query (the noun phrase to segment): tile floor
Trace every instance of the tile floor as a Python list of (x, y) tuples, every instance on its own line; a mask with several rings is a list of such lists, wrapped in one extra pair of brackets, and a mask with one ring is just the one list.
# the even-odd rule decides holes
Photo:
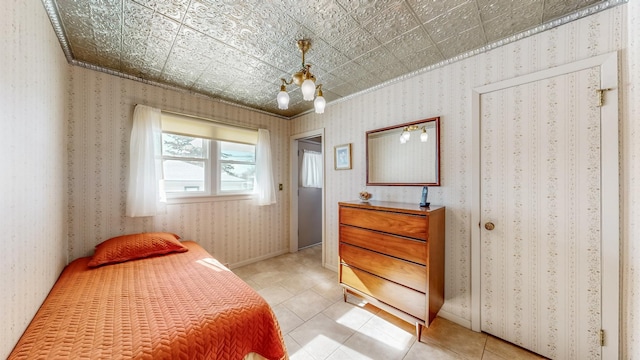
[(355, 360), (364, 359), (405, 360), (432, 359), (436, 360), (467, 359), (495, 360), (502, 359), (542, 359), (536, 355), (486, 334), (474, 332), (438, 316), (431, 326), (423, 331), (421, 342), (416, 341), (414, 325), (407, 323), (352, 296), (346, 304), (343, 300), (342, 289), (338, 284), (337, 273), (321, 267), (321, 246), (315, 246), (292, 254), (287, 254), (232, 270), (258, 291), (271, 305), (279, 321), (291, 360), (335, 360), (344, 359)]

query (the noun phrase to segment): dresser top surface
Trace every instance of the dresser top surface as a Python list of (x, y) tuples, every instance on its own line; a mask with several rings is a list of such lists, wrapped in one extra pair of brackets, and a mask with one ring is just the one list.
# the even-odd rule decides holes
[(419, 204), (398, 202), (380, 201), (371, 201), (365, 202), (357, 200), (352, 201), (347, 201), (339, 202), (338, 205), (358, 208), (376, 210), (396, 211), (401, 210), (399, 211), (421, 214), (427, 214), (436, 211), (444, 210), (445, 206), (435, 205), (431, 205), (428, 207), (420, 207)]

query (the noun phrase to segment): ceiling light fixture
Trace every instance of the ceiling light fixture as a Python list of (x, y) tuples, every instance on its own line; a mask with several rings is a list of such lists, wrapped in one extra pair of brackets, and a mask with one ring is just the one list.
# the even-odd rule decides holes
[(326, 104), (321, 88), (323, 84), (315, 85), (316, 78), (310, 71), (311, 64), (305, 64), (305, 55), (311, 46), (311, 41), (303, 39), (297, 41), (297, 46), (302, 54), (302, 65), (301, 70), (293, 74), (291, 80), (287, 81), (286, 79), (281, 78), (282, 83), (277, 98), (278, 108), (282, 110), (288, 109), (289, 102), (290, 98), (286, 88), (287, 85), (294, 84), (300, 87), (303, 95), (303, 100), (310, 101), (314, 100), (315, 94), (315, 90), (318, 89), (318, 95), (315, 99), (314, 103), (315, 113), (324, 113), (324, 109)]
[(402, 132), (400, 136), (400, 140), (401, 144), (405, 144), (410, 138), (410, 132), (416, 130), (421, 129), (422, 131), (420, 135), (420, 141), (423, 142), (427, 142), (428, 140), (428, 134), (425, 126), (419, 127), (421, 126), (415, 125), (411, 125), (403, 128)]

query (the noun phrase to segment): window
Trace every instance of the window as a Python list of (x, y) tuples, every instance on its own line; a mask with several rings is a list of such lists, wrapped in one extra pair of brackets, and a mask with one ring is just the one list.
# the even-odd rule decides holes
[(249, 194), (253, 192), (256, 169), (256, 151), (257, 131), (232, 127), (198, 119), (163, 113), (162, 118), (162, 147), (163, 185), (168, 198), (175, 198), (240, 194)]

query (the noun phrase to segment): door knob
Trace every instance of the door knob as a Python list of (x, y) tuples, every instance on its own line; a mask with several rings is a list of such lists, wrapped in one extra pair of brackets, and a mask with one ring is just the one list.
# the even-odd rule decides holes
[(494, 229), (495, 227), (495, 225), (491, 222), (487, 222), (487, 224), (486, 222), (484, 226), (485, 228), (485, 229), (490, 231)]

